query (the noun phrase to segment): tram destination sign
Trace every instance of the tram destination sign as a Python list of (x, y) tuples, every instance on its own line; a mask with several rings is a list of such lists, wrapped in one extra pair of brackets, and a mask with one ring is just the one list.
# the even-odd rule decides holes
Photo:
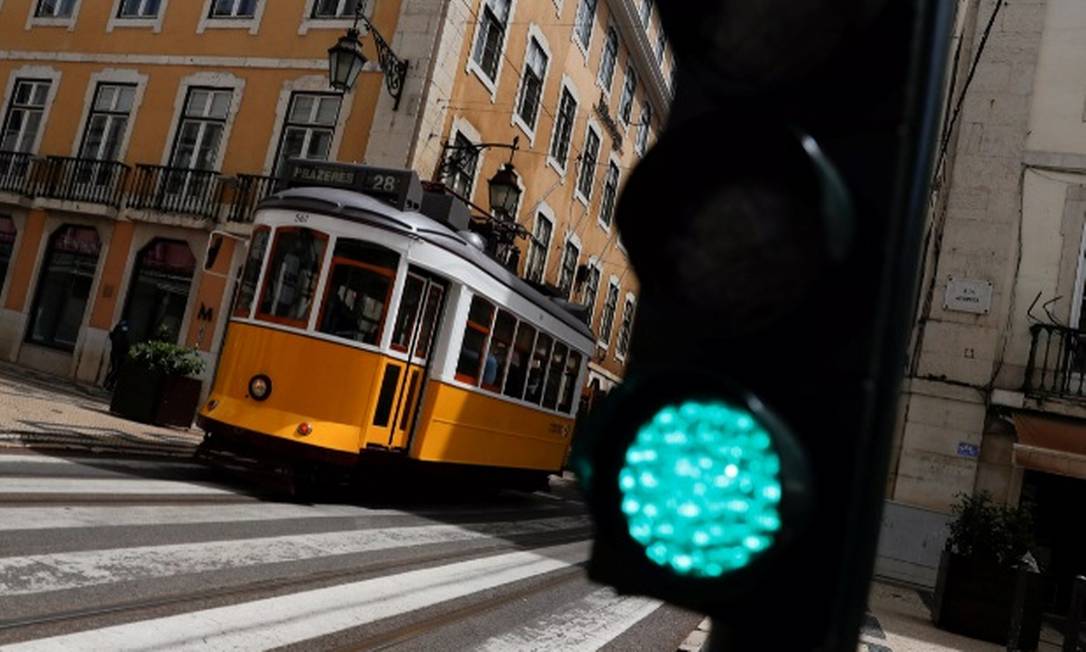
[(311, 161), (292, 159), (287, 163), (282, 182), (283, 188), (310, 187), (324, 187), (337, 188), (362, 193), (385, 202), (400, 210), (415, 211), (421, 207), (423, 192), (417, 173), (412, 170), (380, 168), (366, 166), (320, 161)]

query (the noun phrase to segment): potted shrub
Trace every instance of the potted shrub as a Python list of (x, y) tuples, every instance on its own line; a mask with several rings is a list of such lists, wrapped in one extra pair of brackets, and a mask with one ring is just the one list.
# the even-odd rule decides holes
[(111, 412), (140, 422), (185, 427), (191, 426), (199, 402), (201, 382), (193, 377), (203, 371), (204, 362), (194, 350), (163, 341), (151, 341), (138, 344), (130, 348), (126, 362), (120, 371), (110, 405)]
[(1039, 641), (1041, 614), (1041, 576), (1029, 551), (1032, 544), (1032, 519), (1027, 509), (995, 505), (988, 493), (982, 492), (972, 496), (961, 496), (953, 511), (956, 516), (940, 560), (932, 612), (933, 621), (940, 628), (976, 638), (1006, 645), (1012, 650), (1036, 650)]

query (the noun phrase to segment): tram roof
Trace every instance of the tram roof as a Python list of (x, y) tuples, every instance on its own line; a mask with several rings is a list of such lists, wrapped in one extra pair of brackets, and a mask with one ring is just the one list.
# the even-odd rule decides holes
[(259, 208), (301, 209), (338, 218), (412, 234), (430, 243), (443, 248), (470, 262), (483, 271), (552, 315), (587, 338), (595, 341), (595, 336), (588, 326), (554, 300), (544, 295), (469, 242), (446, 224), (420, 213), (400, 211), (376, 199), (354, 191), (323, 187), (299, 187), (277, 192), (259, 203)]

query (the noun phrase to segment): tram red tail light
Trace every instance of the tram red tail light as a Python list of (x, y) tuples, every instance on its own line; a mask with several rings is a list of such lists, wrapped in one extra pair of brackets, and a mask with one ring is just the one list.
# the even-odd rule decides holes
[(306, 422), (301, 422), (298, 426), (296, 430), (300, 436), (307, 436), (312, 433), (313, 429), (311, 425)]

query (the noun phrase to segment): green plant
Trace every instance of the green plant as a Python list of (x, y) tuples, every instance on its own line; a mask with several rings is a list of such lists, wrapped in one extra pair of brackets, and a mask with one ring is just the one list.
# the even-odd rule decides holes
[(129, 351), (129, 357), (132, 362), (152, 371), (160, 372), (168, 376), (194, 376), (200, 374), (204, 368), (204, 361), (194, 350), (167, 342), (157, 341), (150, 341), (134, 345)]
[(959, 494), (959, 500), (952, 509), (957, 518), (950, 524), (950, 535), (946, 544), (953, 552), (975, 559), (989, 561), (1008, 568), (1017, 567), (1033, 544), (1033, 525), (1030, 511), (1024, 507), (1010, 507), (993, 503), (990, 493), (982, 491), (974, 495)]

